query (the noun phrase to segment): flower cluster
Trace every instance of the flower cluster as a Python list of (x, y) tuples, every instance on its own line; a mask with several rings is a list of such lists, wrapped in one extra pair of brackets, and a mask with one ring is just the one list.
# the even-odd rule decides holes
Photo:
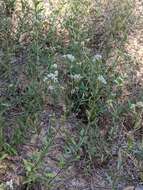
[(12, 178), (11, 180), (6, 182), (6, 187), (12, 190), (14, 190), (13, 182)]
[(53, 64), (51, 68), (51, 72), (50, 73), (45, 75), (43, 79), (44, 83), (45, 82), (49, 85), (48, 89), (51, 91), (52, 91), (56, 88), (55, 87), (58, 83), (58, 76), (59, 74), (57, 68), (58, 68), (57, 64)]
[(104, 84), (105, 84), (106, 86), (107, 82), (103, 76), (101, 75), (98, 76), (98, 81), (99, 81)]
[(79, 74), (73, 74), (75, 75), (72, 74), (71, 73), (70, 78), (77, 81), (81, 79), (83, 77)]
[(75, 61), (75, 57), (71, 54), (65, 54), (67, 55), (63, 55), (63, 57), (68, 59), (69, 61), (74, 62)]
[(58, 71), (53, 72), (55, 73), (46, 74), (48, 75), (44, 77), (44, 82), (48, 80), (50, 80), (54, 82), (58, 82)]
[(101, 54), (97, 54), (93, 56), (92, 62), (95, 63), (97, 61), (101, 61), (102, 59), (102, 55)]

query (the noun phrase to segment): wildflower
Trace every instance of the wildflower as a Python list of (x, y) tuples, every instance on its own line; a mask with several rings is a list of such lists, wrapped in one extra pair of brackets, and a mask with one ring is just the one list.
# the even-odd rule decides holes
[(50, 85), (48, 89), (52, 91), (54, 90), (54, 86)]
[(60, 86), (61, 91), (62, 90), (65, 90), (65, 87), (64, 86)]
[(143, 102), (140, 101), (136, 103), (136, 106), (140, 108), (143, 108)]
[(135, 111), (136, 105), (132, 103), (130, 106), (130, 109), (134, 111)]
[(71, 94), (73, 94), (77, 92), (78, 92), (79, 88), (77, 87), (75, 87), (75, 88), (71, 90)]
[(74, 89), (72, 89), (71, 92), (71, 94), (74, 94), (76, 90)]
[(99, 75), (98, 78), (99, 81), (104, 84), (107, 84), (107, 82), (103, 76), (101, 75)]
[(58, 79), (57, 78), (58, 73), (56, 72), (55, 74), (51, 73), (47, 75), (47, 77), (55, 82), (57, 82)]
[(45, 82), (50, 79), (51, 80), (53, 80), (55, 82), (59, 81), (58, 80), (57, 76), (58, 78), (58, 71), (53, 72), (55, 73), (51, 73), (44, 77), (43, 81)]
[(77, 62), (77, 65), (81, 66), (82, 64), (82, 62)]
[(15, 85), (11, 84), (10, 83), (9, 87), (13, 87)]
[(79, 80), (83, 77), (79, 74), (74, 74), (76, 75), (70, 75), (71, 79), (78, 80)]
[(55, 76), (58, 76), (58, 71), (55, 71)]
[(85, 44), (84, 40), (83, 42), (82, 40), (81, 45), (84, 46)]
[(63, 57), (68, 59), (72, 62), (76, 61), (75, 60), (75, 57), (71, 54), (66, 54), (68, 55), (63, 55)]
[(94, 56), (92, 60), (93, 64), (94, 63), (97, 61), (103, 60), (102, 59), (102, 55), (101, 54), (98, 54), (94, 55)]
[(43, 80), (45, 83), (48, 79), (48, 77), (45, 76)]
[(11, 180), (6, 182), (6, 186), (12, 190), (14, 189), (13, 184), (13, 180), (11, 178)]
[(52, 67), (56, 69), (57, 69), (57, 64), (53, 64)]

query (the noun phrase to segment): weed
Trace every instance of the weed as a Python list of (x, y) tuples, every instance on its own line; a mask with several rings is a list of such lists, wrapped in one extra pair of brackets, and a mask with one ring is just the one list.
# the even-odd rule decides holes
[[(101, 167), (108, 164), (108, 161), (114, 157), (113, 150), (114, 144), (118, 146), (116, 142), (120, 133), (120, 125), (125, 123), (122, 119), (127, 116), (129, 112), (132, 119), (132, 125), (127, 130), (132, 130), (133, 136), (127, 133), (126, 142), (127, 148), (119, 148), (116, 154), (117, 166), (117, 170), (120, 171), (123, 164), (123, 152), (138, 157), (142, 157), (142, 145), (136, 141), (134, 136), (142, 127), (142, 102), (139, 101), (135, 104), (129, 102), (129, 109), (121, 99), (127, 78), (128, 77), (119, 71), (119, 63), (124, 60), (124, 44), (127, 39), (131, 24), (133, 24), (132, 9), (133, 4), (132, 1), (124, 0), (120, 2), (116, 0), (94, 3), (90, 0), (77, 1), (73, 0), (67, 1), (62, 0), (55, 5), (51, 2), (49, 6), (53, 8), (47, 14), (44, 2), (41, 0), (34, 0), (30, 1), (22, 0), (19, 6), (16, 0), (7, 0), (0, 3), (0, 77), (0, 152), (14, 156), (19, 154), (21, 146), (27, 142), (32, 134), (39, 135), (41, 130), (41, 118), (45, 108), (49, 105), (56, 106), (60, 105), (63, 109), (63, 117), (75, 114), (78, 121), (79, 119), (82, 124), (70, 133), (65, 130), (61, 132), (64, 134), (64, 148), (58, 164), (59, 168), (63, 169), (77, 162), (84, 161), (84, 166), (88, 171), (95, 167)], [(39, 174), (44, 157), (48, 154), (50, 149), (54, 143), (54, 139), (58, 132), (53, 128), (48, 131), (47, 138), (43, 147), (34, 157), (27, 158), (23, 158), (23, 166), (26, 173), (25, 182), (27, 189), (33, 188), (32, 185), (44, 181), (50, 186), (52, 180), (58, 177), (49, 172), (42, 175)], [(112, 186), (116, 186), (119, 179), (111, 175), (107, 177)], [(57, 55), (60, 60), (55, 60)], [(62, 105), (60, 101), (64, 101), (64, 105)]]

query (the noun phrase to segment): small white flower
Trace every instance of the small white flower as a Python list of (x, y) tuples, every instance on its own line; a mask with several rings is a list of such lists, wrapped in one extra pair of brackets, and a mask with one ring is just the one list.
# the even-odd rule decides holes
[(13, 87), (15, 85), (11, 84), (10, 83), (9, 87)]
[(47, 78), (52, 79), (55, 75), (52, 73), (51, 73), (47, 75)]
[(55, 76), (58, 76), (58, 71), (55, 71)]
[(79, 74), (74, 74), (76, 75), (70, 75), (71, 79), (78, 80), (79, 80), (83, 77)]
[(57, 69), (58, 65), (57, 67), (57, 64), (53, 64), (52, 67), (56, 69)]
[(85, 44), (84, 40), (83, 42), (82, 40), (81, 45), (84, 46)]
[(75, 60), (75, 57), (71, 54), (66, 54), (68, 55), (63, 55), (63, 57), (68, 59), (72, 62), (76, 61)]
[(49, 78), (45, 76), (43, 79), (43, 80), (45, 83), (48, 79)]
[(65, 90), (65, 87), (64, 86), (60, 86), (61, 91), (62, 90)]
[(55, 82), (59, 81), (58, 80), (57, 75), (58, 77), (58, 71), (55, 71), (55, 73), (51, 73), (46, 76), (46, 78), (45, 76), (43, 80), (45, 81), (49, 79), (54, 81)]
[(82, 64), (82, 62), (77, 62), (77, 65), (81, 66)]
[(140, 108), (143, 108), (143, 102), (140, 101), (136, 103), (136, 106)]
[(104, 84), (107, 84), (107, 82), (103, 76), (101, 75), (99, 75), (98, 78), (98, 80)]
[(57, 81), (57, 74), (55, 74), (51, 73), (47, 75), (48, 78), (52, 80)]
[(135, 110), (136, 105), (135, 104), (131, 104), (130, 107), (131, 110)]
[(13, 184), (13, 180), (11, 178), (11, 180), (6, 182), (6, 186), (10, 188), (12, 190), (14, 189)]
[(76, 91), (77, 90), (73, 89), (71, 90), (71, 94), (74, 94)]
[(101, 54), (97, 54), (93, 56), (92, 62), (95, 63), (97, 61), (103, 60), (102, 59), (102, 55)]
[(54, 86), (50, 85), (48, 89), (52, 91), (53, 89), (54, 91)]

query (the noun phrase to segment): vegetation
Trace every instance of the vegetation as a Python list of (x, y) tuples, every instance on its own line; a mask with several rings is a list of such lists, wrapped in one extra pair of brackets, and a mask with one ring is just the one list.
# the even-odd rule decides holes
[[(131, 76), (136, 66), (141, 63), (135, 61), (127, 52), (125, 47), (130, 33), (134, 29), (137, 19), (134, 14), (134, 1), (128, 0), (109, 0), (97, 2), (90, 0), (84, 0), (80, 1), (74, 0), (64, 1), (66, 0), (45, 2), (41, 0), (1, 0), (0, 6), (0, 123), (0, 189), (18, 189), (31, 190), (54, 189), (52, 190), (70, 188), (65, 180), (66, 172), (73, 174), (73, 168), (78, 168), (86, 182), (95, 175), (95, 170), (104, 170), (104, 185), (110, 189), (119, 189), (124, 187), (129, 184), (133, 185), (138, 184), (143, 181), (142, 160), (143, 156), (142, 127), (143, 106), (142, 91), (141, 86), (135, 98), (133, 94), (134, 85)], [(56, 170), (50, 168), (53, 161), (48, 162), (51, 157), (55, 164)], [(105, 187), (94, 184), (93, 189), (98, 189)]]

